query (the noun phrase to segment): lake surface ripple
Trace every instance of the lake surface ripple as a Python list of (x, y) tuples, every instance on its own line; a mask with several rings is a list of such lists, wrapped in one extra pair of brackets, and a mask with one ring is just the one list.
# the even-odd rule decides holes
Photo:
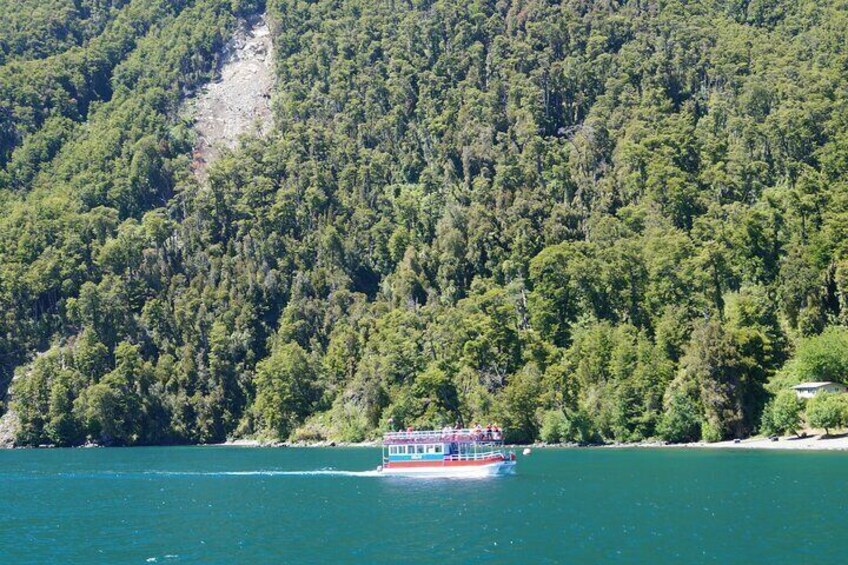
[(125, 449), (23, 450), (0, 452), (0, 563), (296, 563), (383, 562), (589, 563), (596, 562), (841, 563), (848, 554), (848, 453), (643, 449), (535, 450), (530, 457), (519, 456), (517, 476), (486, 479), (429, 480), (380, 477), (373, 469), (379, 462), (380, 450), (367, 448), (258, 449), (226, 447), (170, 447)]

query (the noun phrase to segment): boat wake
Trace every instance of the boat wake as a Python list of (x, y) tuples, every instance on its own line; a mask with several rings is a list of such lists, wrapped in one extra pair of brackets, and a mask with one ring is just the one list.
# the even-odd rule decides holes
[[(378, 477), (382, 474), (375, 470), (365, 471), (353, 471), (329, 469), (320, 469), (318, 470), (288, 471), (276, 470), (228, 471), (167, 471), (161, 470), (139, 471), (108, 471), (57, 473), (49, 475), (72, 479), (148, 479), (156, 477), (190, 477), (205, 478), (228, 477), (296, 477), (323, 476), (348, 477)], [(33, 479), (38, 477), (29, 476), (28, 478)]]
[(299, 471), (286, 471), (268, 470), (246, 471), (188, 471), (184, 472), (176, 471), (150, 471), (143, 474), (147, 475), (170, 476), (224, 477), (231, 476), (235, 477), (244, 476), (331, 476), (358, 477), (378, 477), (382, 474), (375, 470), (367, 471), (351, 471), (328, 469), (323, 469), (319, 470)]
[[(51, 473), (46, 476), (60, 477), (68, 479), (98, 479), (119, 480), (134, 479), (149, 480), (157, 477), (188, 478), (264, 477), (341, 477), (368, 478), (383, 477), (387, 479), (402, 479), (407, 478), (411, 475), (389, 474), (375, 470), (360, 471), (340, 470), (329, 468), (315, 470), (293, 470), (289, 471), (279, 470), (223, 471), (170, 471), (160, 470), (138, 471), (107, 471)], [(493, 475), (486, 473), (478, 474), (457, 472), (459, 473), (442, 473), (430, 476), (424, 475), (418, 476), (416, 480), (428, 480), (475, 479), (488, 478)], [(27, 480), (37, 480), (39, 475), (27, 475)]]

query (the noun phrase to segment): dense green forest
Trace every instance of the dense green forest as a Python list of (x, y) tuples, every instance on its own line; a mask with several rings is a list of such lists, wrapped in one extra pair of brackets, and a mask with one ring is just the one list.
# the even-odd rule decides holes
[[(515, 441), (719, 440), (770, 430), (793, 431), (797, 405), (781, 390), (803, 380), (845, 380), (848, 376), (848, 4), (845, 0), (268, 0), (0, 1), (0, 154), (0, 387), (19, 419), (18, 444), (218, 442), (228, 437), (363, 440), (389, 427), (497, 421)], [(190, 173), (193, 131), (179, 112), (181, 100), (214, 75), (218, 54), (239, 18), (266, 9), (273, 23), (277, 78), (272, 135), (245, 142), (213, 165), (206, 185)], [(807, 410), (816, 423), (832, 402)]]
[(42, 59), (81, 45), (102, 33), (105, 26), (112, 21), (119, 8), (126, 4), (129, 0), (0, 0), (0, 65), (15, 59), (25, 60)]

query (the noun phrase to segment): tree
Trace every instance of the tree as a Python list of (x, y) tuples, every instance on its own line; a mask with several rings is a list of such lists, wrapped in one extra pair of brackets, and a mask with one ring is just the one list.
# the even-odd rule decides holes
[(84, 380), (80, 374), (71, 370), (63, 370), (54, 376), (50, 391), (48, 419), (44, 427), (45, 433), (52, 443), (63, 446), (75, 445), (84, 440), (81, 423), (73, 412), (73, 400), (82, 387)]
[(539, 438), (546, 443), (575, 442), (583, 444), (598, 440), (591, 431), (591, 419), (584, 413), (578, 410), (570, 410), (564, 413), (560, 410), (549, 410), (542, 415), (539, 433)]
[(152, 378), (152, 367), (141, 358), (139, 346), (123, 341), (115, 349), (115, 368), (98, 382), (83, 390), (74, 402), (74, 414), (81, 421), (86, 434), (97, 441), (107, 445), (132, 445), (142, 441), (146, 422), (143, 410), (143, 398)]
[(797, 397), (796, 393), (792, 390), (788, 390), (784, 389), (779, 392), (766, 406), (763, 412), (761, 426), (762, 433), (769, 434), (786, 433), (784, 432), (796, 433), (801, 421), (801, 416), (803, 408), (803, 404)]
[(88, 326), (81, 334), (75, 344), (73, 351), (73, 359), (74, 365), (84, 378), (90, 381), (95, 381), (99, 380), (101, 376), (107, 372), (109, 367), (109, 351), (107, 347), (101, 343), (95, 331)]
[(503, 424), (506, 440), (511, 442), (526, 443), (532, 442), (537, 437), (539, 425), (536, 415), (537, 402), (540, 392), (540, 376), (536, 367), (529, 366), (513, 377), (500, 396), (500, 406), (496, 414)]
[(572, 286), (569, 264), (575, 255), (570, 246), (562, 245), (544, 249), (530, 262), (530, 278), (533, 289), (529, 297), (529, 301), (532, 323), (546, 338), (558, 345), (567, 345), (570, 337), (570, 327), (578, 313), (577, 294)]
[(658, 425), (658, 433), (664, 440), (675, 443), (695, 441), (699, 440), (701, 420), (699, 416), (699, 407), (691, 395), (682, 390), (673, 390), (668, 393), (664, 402), (665, 409)]
[(796, 353), (796, 361), (793, 367), (794, 371), (794, 378), (799, 382), (819, 382), (826, 381), (841, 382), (848, 373), (848, 329), (840, 327), (830, 327), (818, 336), (809, 337), (801, 340)]
[(258, 364), (256, 378), (256, 398), (253, 409), (257, 432), (284, 440), (304, 418), (309, 414), (319, 397), (319, 392), (315, 387), (316, 374), (305, 351), (297, 343), (289, 343), (277, 347), (269, 357)]
[(830, 434), (830, 429), (838, 428), (844, 425), (846, 421), (846, 406), (845, 399), (840, 395), (829, 393), (820, 393), (807, 402), (806, 413), (806, 418), (809, 425), (815, 428), (824, 428), (826, 436)]
[(740, 437), (745, 434), (745, 407), (743, 403), (747, 387), (751, 386), (744, 371), (741, 357), (732, 338), (718, 321), (707, 321), (696, 325), (681, 363), (681, 371), (684, 378), (696, 385), (705, 420), (715, 429), (722, 439), (729, 436)]
[(541, 420), (541, 426), (539, 436), (542, 441), (550, 444), (559, 443), (565, 434), (565, 430), (567, 423), (565, 416), (561, 410), (551, 410), (544, 413)]
[(521, 344), (515, 307), (505, 289), (497, 288), (461, 301), (460, 307), (466, 314), (464, 328), (467, 335), (463, 345), (463, 361), (478, 372), (480, 380), (491, 392), (499, 390), (506, 384), (507, 378), (521, 367)]
[(436, 366), (431, 365), (417, 376), (416, 380), (412, 387), (413, 394), (421, 400), (424, 406), (423, 421), (419, 421), (416, 425), (422, 425), (437, 426), (455, 421), (459, 413), (460, 406), (456, 388), (448, 373)]
[(50, 398), (50, 376), (61, 371), (61, 357), (59, 352), (54, 349), (36, 359), (25, 378), (19, 377), (13, 385), (13, 399), (12, 406), (18, 415), (20, 422), (16, 435), (16, 443), (24, 445), (38, 445), (46, 442), (47, 438), (44, 428), (45, 424), (45, 417), (49, 414)]

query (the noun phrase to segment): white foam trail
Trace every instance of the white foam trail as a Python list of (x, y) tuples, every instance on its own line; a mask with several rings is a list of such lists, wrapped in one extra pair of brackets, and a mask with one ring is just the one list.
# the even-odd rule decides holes
[(59, 473), (50, 476), (58, 476), (71, 479), (101, 478), (114, 479), (152, 477), (150, 476), (171, 477), (242, 477), (261, 476), (272, 477), (295, 476), (326, 476), (349, 477), (378, 477), (384, 475), (376, 470), (364, 471), (351, 471), (328, 469), (293, 471), (261, 470), (249, 471), (159, 471), (155, 470), (147, 471), (106, 471), (83, 473)]
[(378, 477), (383, 475), (376, 470), (366, 471), (350, 471), (326, 469), (321, 470), (301, 471), (276, 471), (268, 470), (246, 471), (194, 472), (190, 471), (185, 472), (173, 471), (153, 471), (145, 472), (146, 475), (175, 476), (192, 476), (207, 477), (230, 476), (335, 476), (358, 477)]

